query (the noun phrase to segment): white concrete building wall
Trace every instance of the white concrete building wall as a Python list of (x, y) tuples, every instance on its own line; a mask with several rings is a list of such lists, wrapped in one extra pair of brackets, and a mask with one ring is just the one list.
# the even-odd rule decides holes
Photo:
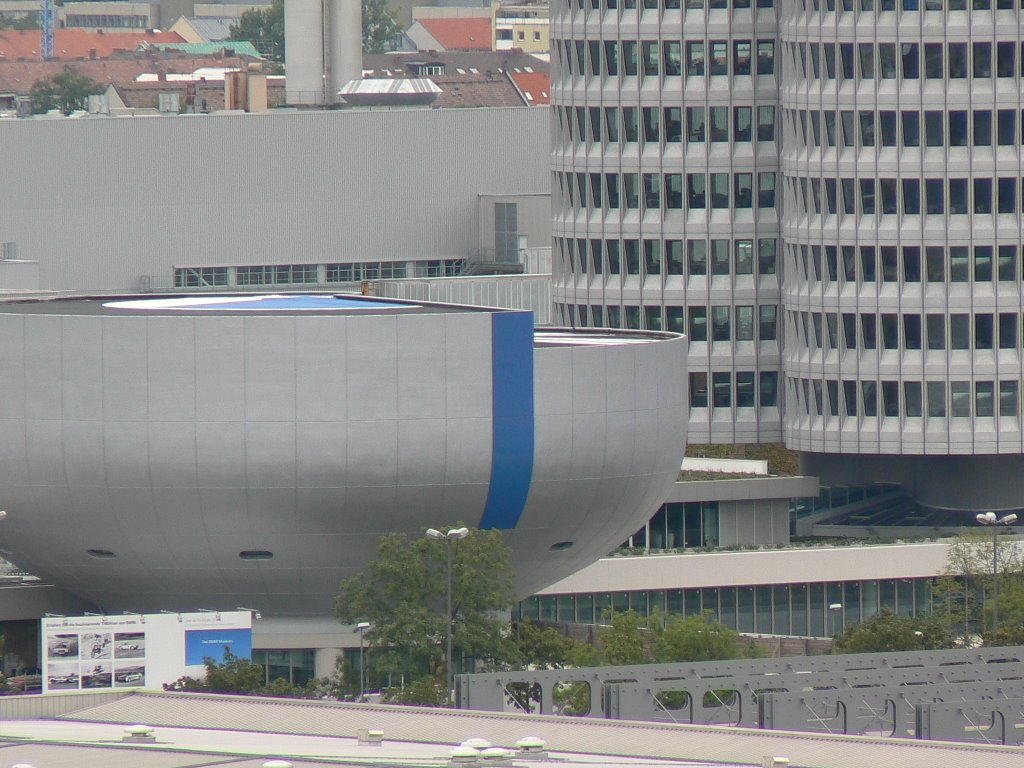
[(797, 548), (778, 550), (605, 558), (539, 592), (541, 595), (615, 591), (761, 585), (766, 584), (831, 582), (894, 578), (920, 578), (940, 575), (946, 568), (948, 542), (929, 542), (917, 544), (847, 547)]

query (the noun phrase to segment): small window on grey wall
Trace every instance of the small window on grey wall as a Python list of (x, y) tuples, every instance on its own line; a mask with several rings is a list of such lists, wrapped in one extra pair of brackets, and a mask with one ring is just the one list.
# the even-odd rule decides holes
[(516, 203), (504, 203), (496, 202), (494, 206), (495, 226), (495, 261), (501, 263), (517, 263), (519, 259), (518, 240), (518, 212)]

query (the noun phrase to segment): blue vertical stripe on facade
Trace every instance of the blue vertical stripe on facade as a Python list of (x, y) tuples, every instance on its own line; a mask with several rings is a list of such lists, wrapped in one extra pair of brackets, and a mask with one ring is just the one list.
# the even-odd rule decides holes
[(492, 459), (488, 497), (479, 527), (483, 529), (510, 529), (516, 526), (527, 501), (532, 475), (534, 459), (534, 328), (532, 312), (497, 312), (492, 314)]

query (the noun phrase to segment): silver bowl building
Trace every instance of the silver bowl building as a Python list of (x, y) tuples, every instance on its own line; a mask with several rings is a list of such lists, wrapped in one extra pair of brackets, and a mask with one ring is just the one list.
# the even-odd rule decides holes
[(521, 594), (528, 594), (603, 556), (647, 520), (677, 476), (686, 438), (686, 340), (658, 332), (535, 330), (531, 313), (324, 294), (82, 297), (0, 301), (0, 506), (9, 512), (0, 529), (0, 543), (10, 561), (107, 611), (251, 607), (275, 616), (329, 615), (339, 580), (368, 563), (380, 534), (395, 531), (418, 535), (427, 527), (456, 523), (507, 530)]

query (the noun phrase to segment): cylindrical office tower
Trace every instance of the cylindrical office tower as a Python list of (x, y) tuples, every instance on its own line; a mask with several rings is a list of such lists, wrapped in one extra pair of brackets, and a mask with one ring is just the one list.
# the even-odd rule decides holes
[(554, 0), (551, 4), (552, 45), (554, 298), (560, 322), (582, 326), (663, 329), (686, 333), (689, 337), (690, 435), (691, 442), (767, 442), (781, 439), (779, 233), (776, 182), (778, 169), (776, 11), (770, 0), (687, 0), (659, 0)]
[(361, 78), (362, 68), (361, 0), (285, 0), (285, 15), (286, 102), (290, 105), (314, 105), (335, 104), (339, 102), (338, 92), (349, 80)]
[(827, 483), (859, 476), (903, 481), (927, 505), (967, 509), (1020, 507), (1024, 464), (1021, 424), (1021, 265), (1022, 13), (1018, 3), (996, 0), (786, 0), (780, 18), (780, 44), (785, 76), (781, 82), (784, 264), (786, 444), (806, 453), (804, 465)]

